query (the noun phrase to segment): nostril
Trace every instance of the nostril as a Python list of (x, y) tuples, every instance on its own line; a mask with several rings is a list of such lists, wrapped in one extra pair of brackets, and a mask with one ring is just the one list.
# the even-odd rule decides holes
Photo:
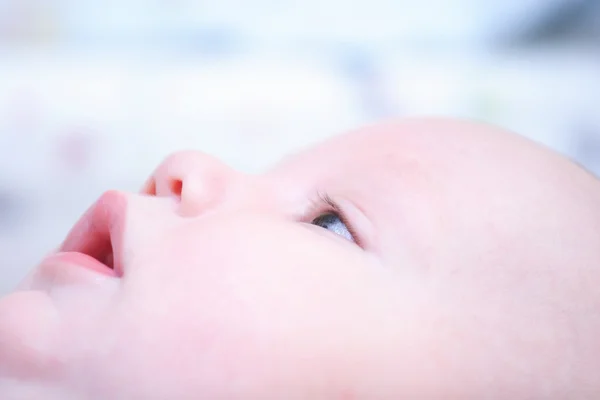
[(156, 182), (154, 178), (150, 178), (152, 179), (149, 179), (141, 190), (142, 194), (145, 194), (151, 196), (155, 196), (157, 195), (156, 190)]
[(183, 184), (182, 180), (178, 179), (171, 181), (170, 186), (171, 193), (176, 196), (180, 198), (181, 196)]

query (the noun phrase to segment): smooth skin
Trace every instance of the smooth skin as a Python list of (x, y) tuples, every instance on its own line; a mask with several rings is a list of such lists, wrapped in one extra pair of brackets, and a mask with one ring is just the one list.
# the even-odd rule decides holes
[(288, 158), (262, 175), (245, 175), (200, 152), (186, 151), (169, 156), (154, 172), (140, 195), (109, 191), (104, 197), (122, 203), (126, 213), (123, 235), (123, 277), (106, 276), (81, 268), (36, 268), (17, 291), (0, 300), (0, 391), (2, 399), (365, 399), (598, 399), (600, 392), (600, 184), (596, 178), (572, 162), (524, 138), (483, 124), (443, 119), (408, 119), (369, 126), (334, 138)]

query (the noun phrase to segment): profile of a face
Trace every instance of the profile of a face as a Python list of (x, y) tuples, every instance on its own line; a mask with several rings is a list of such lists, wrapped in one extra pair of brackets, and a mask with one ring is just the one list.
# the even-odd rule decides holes
[(171, 155), (155, 170), (139, 195), (112, 191), (103, 195), (78, 222), (56, 253), (43, 260), (14, 292), (0, 300), (0, 398), (5, 399), (486, 399), (591, 399), (600, 396), (600, 186), (595, 178), (571, 162), (523, 138), (484, 125), (440, 119), (409, 119), (364, 128), (332, 139), (286, 159), (264, 174), (250, 176), (233, 170), (210, 156), (192, 150)]

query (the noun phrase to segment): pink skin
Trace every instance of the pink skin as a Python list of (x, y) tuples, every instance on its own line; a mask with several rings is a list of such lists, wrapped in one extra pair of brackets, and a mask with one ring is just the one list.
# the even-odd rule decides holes
[[(210, 156), (189, 151), (172, 155), (157, 169), (144, 187), (145, 195), (107, 192), (63, 244), (62, 251), (83, 251), (98, 258), (106, 256), (106, 244), (112, 241), (116, 272), (72, 254), (48, 257), (25, 281), (18, 291), (0, 300), (0, 390), (3, 399), (438, 399), (593, 399), (600, 391), (600, 289), (600, 186), (595, 178), (564, 158), (521, 138), (484, 125), (438, 119), (414, 119), (368, 127), (333, 139), (287, 159), (263, 175), (248, 176), (232, 170)], [(356, 243), (311, 222), (331, 208), (319, 202), (319, 190), (337, 202), (356, 235)]]

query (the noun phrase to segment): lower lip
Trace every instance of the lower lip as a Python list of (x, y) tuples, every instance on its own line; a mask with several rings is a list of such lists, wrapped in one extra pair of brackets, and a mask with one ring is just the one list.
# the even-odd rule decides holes
[(66, 264), (78, 266), (106, 276), (116, 277), (115, 271), (94, 258), (85, 254), (77, 252), (59, 252), (47, 257), (43, 262), (46, 263)]

